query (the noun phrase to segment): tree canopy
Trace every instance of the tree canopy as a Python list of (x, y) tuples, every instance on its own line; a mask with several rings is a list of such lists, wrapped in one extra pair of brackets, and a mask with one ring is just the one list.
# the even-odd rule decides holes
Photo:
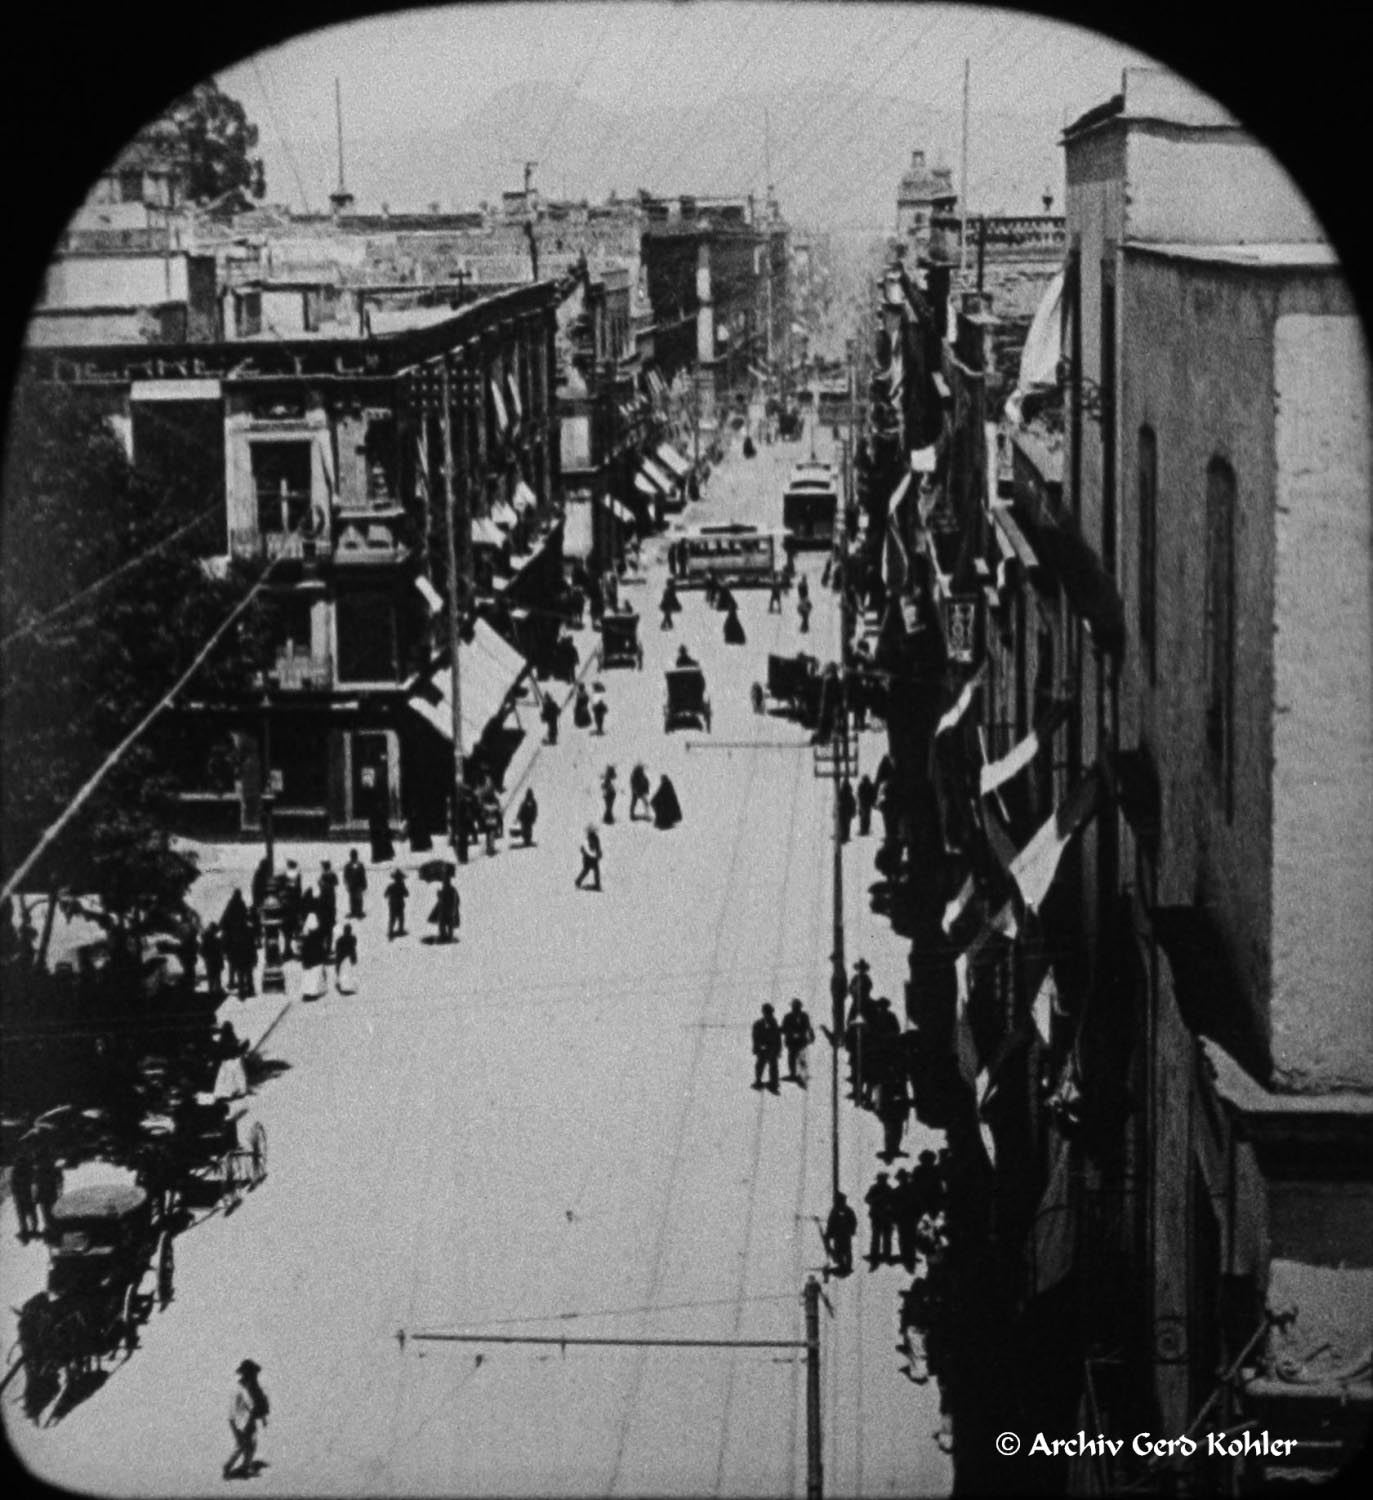
[(162, 149), (175, 157), (183, 167), (185, 196), (195, 202), (209, 202), (235, 191), (254, 198), (263, 198), (266, 187), (263, 159), (255, 153), (259, 138), (258, 126), (249, 121), (242, 103), (223, 92), (213, 78), (198, 84), (169, 107), (165, 114), (145, 127), (137, 138), (137, 143)]
[[(63, 389), (20, 382), (11, 408), (4, 479), (3, 540), (0, 555), (0, 868), (6, 875), (17, 867), (99, 764), (184, 671), (248, 585), (244, 574), (211, 575), (203, 565), (222, 529), (222, 505), (215, 496), (191, 493), (171, 446), (159, 471), (135, 470), (110, 425), (84, 398)], [(139, 743), (106, 778), (35, 873), (37, 883), (95, 898), (106, 926), (132, 937), (179, 920), (196, 866), (173, 848), (168, 830), (175, 786), (152, 744)], [(197, 697), (232, 693), (262, 661), (261, 621), (251, 609), (196, 675)]]

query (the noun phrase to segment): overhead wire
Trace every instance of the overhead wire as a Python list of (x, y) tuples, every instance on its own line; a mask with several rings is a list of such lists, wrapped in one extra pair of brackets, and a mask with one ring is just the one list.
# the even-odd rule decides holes
[(260, 54), (254, 54), (251, 63), (276, 134), (296, 182), (304, 211), (308, 214), (311, 210), (301, 174), (293, 152), (285, 134), (282, 130), (260, 64)]
[(199, 649), (190, 664), (178, 677), (176, 681), (103, 760), (96, 770), (82, 785), (0, 889), (0, 901), (10, 897), (20, 888), (22, 882), (108, 775), (195, 675), (218, 643), (266, 585), (282, 558), (278, 556), (270, 561), (263, 573)]
[(162, 552), (181, 537), (202, 524), (220, 509), (219, 501), (215, 500), (173, 532), (88, 585), (37, 619), (26, 624), (0, 639), (0, 650), (41, 631), (50, 623), (115, 580)]

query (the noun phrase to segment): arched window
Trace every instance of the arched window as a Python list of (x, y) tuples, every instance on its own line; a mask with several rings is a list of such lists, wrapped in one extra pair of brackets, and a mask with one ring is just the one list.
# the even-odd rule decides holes
[(1157, 441), (1153, 427), (1142, 425), (1138, 435), (1137, 492), (1138, 540), (1137, 564), (1138, 634), (1148, 682), (1151, 687), (1156, 684), (1156, 558), (1157, 536)]
[(1227, 822), (1233, 817), (1235, 664), (1235, 532), (1236, 482), (1233, 469), (1223, 459), (1213, 458), (1207, 469), (1207, 524), (1205, 622), (1205, 736), (1208, 765), (1224, 801)]

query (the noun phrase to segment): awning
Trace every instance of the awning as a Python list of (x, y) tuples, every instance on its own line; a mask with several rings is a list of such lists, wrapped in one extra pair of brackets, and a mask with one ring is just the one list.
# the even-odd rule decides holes
[(421, 575), (414, 579), (415, 586), (425, 600), (427, 606), (431, 614), (436, 616), (441, 613), (444, 607), (444, 601), (427, 577)]
[[(528, 662), (484, 620), (475, 621), (472, 642), (459, 641), (458, 660), (461, 695), (461, 722), (465, 753), (475, 745), (492, 721), (501, 715), (509, 697), (528, 668)], [(445, 667), (435, 671), (421, 690), (410, 697), (408, 704), (451, 744), (452, 738), (451, 671)]]
[(652, 499), (657, 499), (659, 495), (659, 490), (642, 470), (634, 476), (634, 485), (638, 492)]
[(1054, 732), (1068, 718), (1069, 704), (1060, 700), (1052, 705), (1039, 724), (1006, 755), (981, 767), (979, 789), (982, 796), (989, 795), (1033, 761), (1043, 745), (1049, 742)]
[(502, 436), (508, 432), (510, 424), (505, 401), (501, 391), (500, 385), (496, 378), (492, 377), (489, 384), (498, 430)]
[(635, 524), (635, 518), (632, 512), (617, 500), (609, 496), (600, 496), (599, 498), (603, 506), (613, 514), (617, 520), (624, 524), (631, 526)]
[(755, 364), (750, 364), (748, 367), (750, 373), (758, 380), (765, 382), (771, 378), (768, 371), (760, 366)]
[(512, 506), (507, 501), (498, 501), (491, 507), (490, 518), (497, 526), (512, 527), (517, 524), (518, 517)]
[(967, 681), (954, 704), (940, 719), (935, 734), (941, 734), (957, 726), (966, 713), (971, 704), (974, 692), (980, 684), (986, 668), (985, 660)]
[(1027, 1249), (1035, 1295), (1042, 1294), (1065, 1279), (1072, 1269), (1076, 1236), (1076, 1217), (1072, 1191), (1071, 1146), (1067, 1140), (1060, 1138), (1056, 1144), (1047, 1184), (1036, 1214)]
[(679, 478), (685, 478), (690, 472), (691, 465), (677, 450), (667, 443), (661, 443), (657, 449), (657, 456), (661, 459), (668, 470)]
[(653, 394), (659, 400), (666, 401), (669, 394), (667, 386), (659, 372), (655, 370), (648, 370), (646, 374), (646, 379)]
[(510, 402), (517, 421), (522, 420), (523, 414), (522, 403), (517, 380), (513, 372), (507, 375), (506, 383), (510, 398)]
[(533, 492), (527, 483), (522, 478), (516, 486), (512, 501), (513, 506), (518, 513), (537, 507), (537, 500)]
[(1073, 838), (1096, 811), (1099, 794), (1099, 779), (1094, 769), (1051, 815), (1011, 864), (1009, 872), (1015, 881), (1028, 908), (1037, 910), (1049, 891), (1062, 855)]
[(912, 451), (910, 458), (910, 472), (923, 474), (935, 472), (936, 463), (936, 446), (932, 444), (926, 447)]
[(484, 517), (473, 518), (471, 525), (471, 540), (474, 545), (482, 545), (503, 548), (508, 544), (508, 539), (494, 523), (491, 519)]
[(590, 502), (569, 501), (566, 506), (562, 548), (565, 558), (586, 559), (591, 555), (593, 544), (593, 534)]
[(1020, 520), (1035, 552), (1056, 577), (1076, 614), (1085, 622), (1095, 644), (1108, 655), (1118, 658), (1123, 652), (1125, 643), (1124, 607), (1119, 592), (1097, 555), (1069, 521), (1059, 525), (1048, 520), (1032, 525), (1023, 515)]
[(674, 495), (676, 490), (676, 481), (650, 458), (645, 457), (642, 462), (642, 471), (647, 473), (649, 477), (658, 487), (664, 495), (670, 497)]

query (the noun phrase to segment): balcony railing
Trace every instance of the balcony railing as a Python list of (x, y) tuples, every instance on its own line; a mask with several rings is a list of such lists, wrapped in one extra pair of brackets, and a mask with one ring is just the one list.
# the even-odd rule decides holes
[(230, 551), (235, 558), (275, 561), (279, 559), (305, 561), (326, 559), (332, 554), (332, 542), (327, 534), (316, 537), (306, 537), (300, 533), (262, 532), (251, 530), (233, 530), (230, 534)]
[(406, 516), (404, 509), (396, 504), (382, 501), (369, 506), (340, 509), (336, 516), (333, 555), (335, 562), (341, 564), (362, 564), (393, 563), (403, 558), (408, 551)]

